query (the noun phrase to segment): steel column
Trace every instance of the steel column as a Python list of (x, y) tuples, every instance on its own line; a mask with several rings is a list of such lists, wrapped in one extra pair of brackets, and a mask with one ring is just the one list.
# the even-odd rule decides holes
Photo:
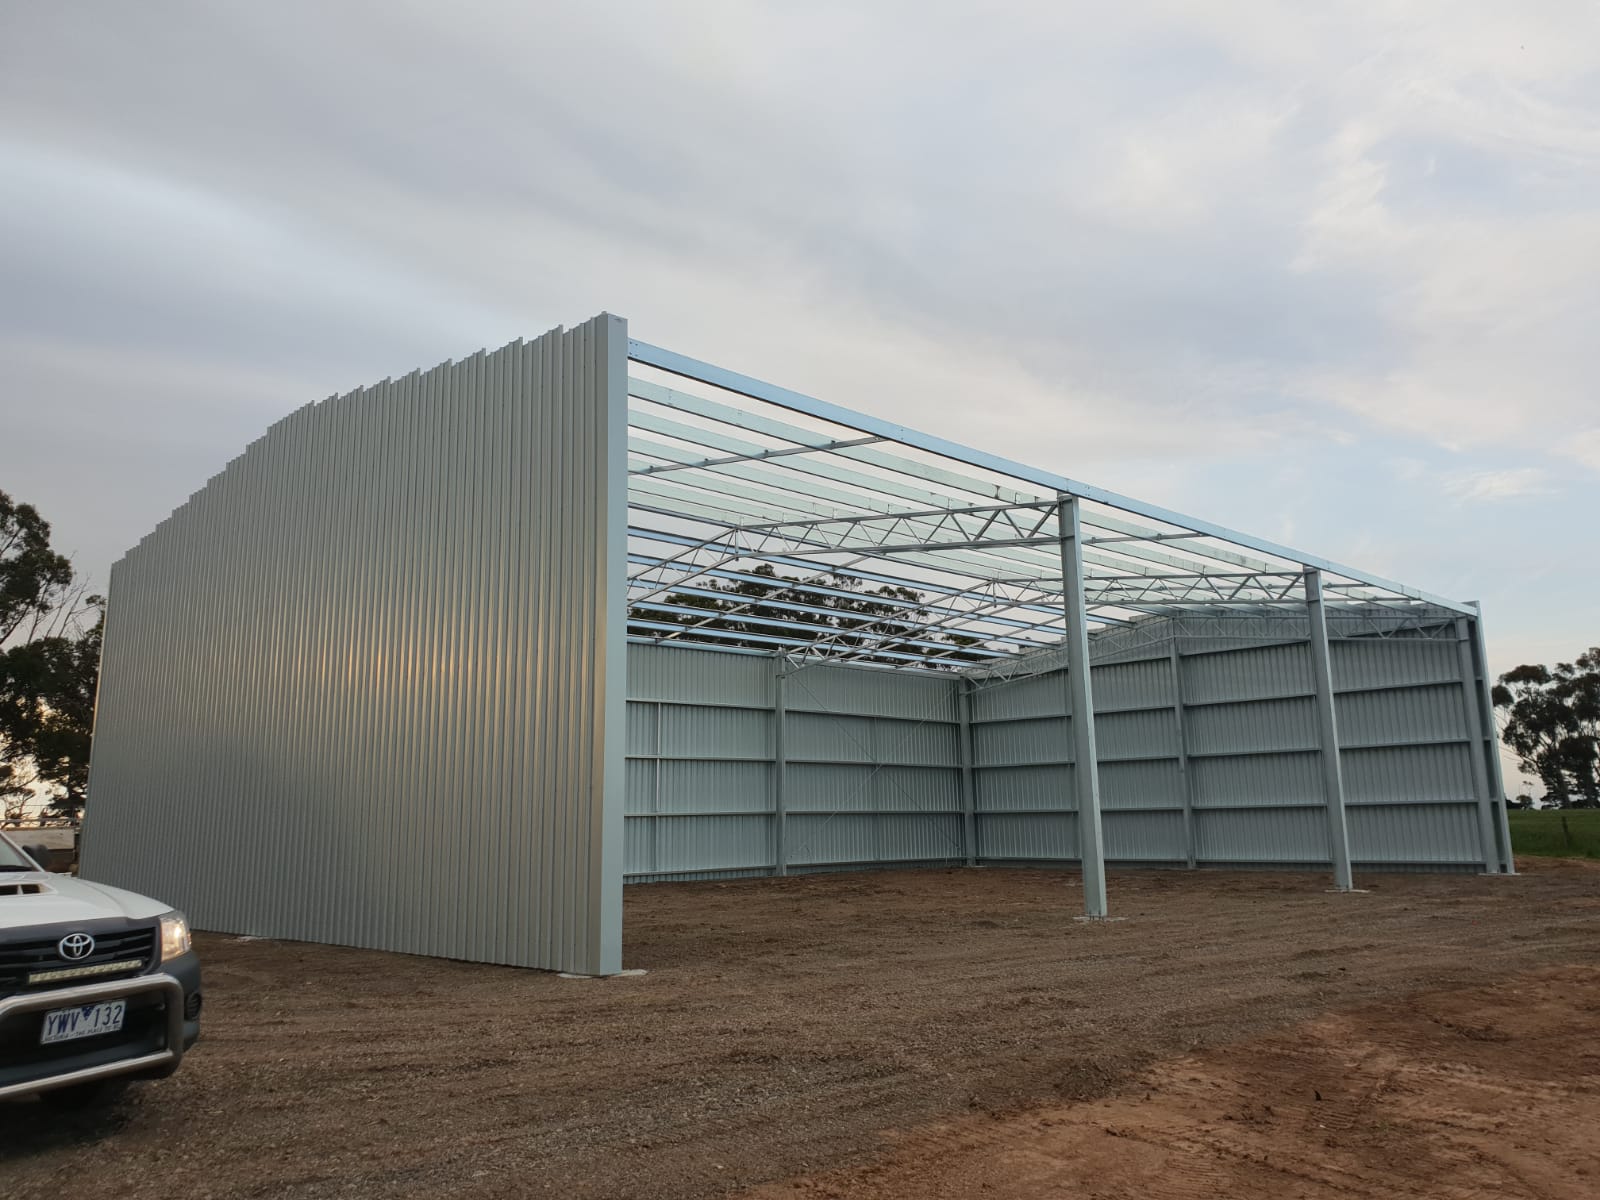
[(1472, 627), (1476, 669), (1478, 673), (1478, 695), (1486, 736), (1485, 751), (1490, 781), (1498, 814), (1498, 825), (1501, 837), (1500, 849), (1502, 870), (1508, 874), (1516, 874), (1507, 812), (1498, 731), (1495, 722), (1491, 686), (1481, 615), (1477, 601), (1470, 603), (1476, 614), (1469, 620)]
[(780, 653), (774, 655), (773, 708), (773, 821), (774, 875), (785, 876), (788, 872), (788, 852), (786, 818), (786, 681), (788, 673), (786, 658)]
[(1077, 825), (1086, 915), (1096, 919), (1107, 915), (1104, 858), (1090, 660), (1088, 646), (1079, 501), (1076, 496), (1062, 496), (1058, 504), (1065, 632), (1068, 662), (1067, 685), (1074, 750), (1073, 776), (1077, 803)]
[(1193, 788), (1189, 770), (1187, 736), (1184, 709), (1181, 664), (1177, 641), (1173, 640), (1170, 645), (1169, 656), (1173, 681), (1173, 706), (1178, 742), (1178, 757), (1187, 867), (1196, 869), (1196, 846), (1193, 805)]
[(1320, 571), (1314, 568), (1305, 570), (1304, 583), (1310, 630), (1310, 650), (1315, 686), (1322, 770), (1335, 888), (1341, 891), (1352, 891), (1353, 885), (1343, 783), (1327, 630)]
[(654, 783), (651, 808), (651, 869), (657, 871), (662, 870), (660, 853), (662, 800), (663, 784), (662, 778), (664, 749), (664, 703), (658, 700), (654, 705), (656, 718), (654, 744)]
[(1493, 750), (1492, 744), (1486, 745), (1479, 684), (1468, 619), (1460, 616), (1454, 623), (1457, 636), (1458, 659), (1464, 691), (1464, 705), (1469, 730), (1474, 746), (1472, 769), (1477, 805), (1479, 836), (1485, 872), (1498, 873), (1503, 866), (1495, 825), (1494, 803), (1487, 767), (1486, 752)]
[(976, 866), (977, 856), (972, 730), (972, 685), (969, 680), (960, 679), (956, 682), (959, 723), (959, 759), (961, 775), (961, 797), (963, 824), (963, 849), (967, 867)]

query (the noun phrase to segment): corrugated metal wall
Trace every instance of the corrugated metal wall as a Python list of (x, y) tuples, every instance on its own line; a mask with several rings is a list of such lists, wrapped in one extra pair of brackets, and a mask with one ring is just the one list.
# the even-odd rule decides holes
[[(1144, 651), (1151, 657), (1095, 665), (1093, 675), (1107, 859), (1129, 863), (1322, 865), (1330, 862), (1309, 646), (1299, 642), (1250, 646), (1196, 639)], [(1500, 851), (1479, 823), (1482, 784), (1474, 778), (1475, 729), (1467, 709), (1474, 683), (1461, 672), (1455, 640), (1340, 637), (1329, 641), (1353, 860), (1368, 867), (1494, 868)], [(1065, 681), (1058, 670), (980, 687), (972, 697), (980, 857), (986, 860), (1039, 861), (1077, 855)]]
[[(783, 776), (786, 820), (778, 821), (775, 658), (635, 644), (629, 650), (628, 875), (637, 881), (773, 873), (781, 850), (791, 870), (966, 860), (960, 751), (962, 680), (950, 675), (811, 666), (786, 677)], [(1093, 667), (1106, 859), (1124, 864), (1320, 866), (1331, 863), (1309, 647), (1302, 642), (1238, 645), (1197, 639)], [(1486, 862), (1472, 762), (1473, 730), (1455, 641), (1335, 637), (1330, 644), (1353, 860), (1366, 867), (1480, 869)], [(969, 693), (976, 861), (996, 863), (1077, 859), (1069, 695), (1060, 669), (999, 683), (980, 683)]]
[[(633, 881), (773, 873), (781, 860), (792, 871), (963, 860), (956, 677), (813, 665), (785, 677), (783, 760), (780, 772), (776, 733), (778, 660), (773, 656), (643, 645), (629, 647), (627, 873)], [(777, 821), (780, 780), (786, 819)]]
[(595, 973), (620, 970), (624, 763), (626, 323), (604, 315), (584, 325), (309, 405), (280, 421), (113, 567), (83, 857), (85, 875), (171, 900), (202, 928)]

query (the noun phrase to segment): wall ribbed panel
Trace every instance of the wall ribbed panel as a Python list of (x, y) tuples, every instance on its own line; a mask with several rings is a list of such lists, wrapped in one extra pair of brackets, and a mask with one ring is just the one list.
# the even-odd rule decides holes
[(962, 857), (960, 816), (956, 815), (913, 816), (845, 813), (792, 815), (790, 862), (797, 866), (844, 865), (874, 866), (899, 862), (953, 861)]
[(955, 812), (960, 808), (959, 776), (953, 771), (919, 767), (801, 763), (789, 764), (787, 806), (790, 814), (803, 811), (822, 812), (866, 811)]
[(764, 762), (663, 760), (658, 765), (660, 779), (657, 811), (670, 814), (710, 814), (770, 812), (770, 765)]
[(1124, 710), (1101, 714), (1097, 710), (1095, 722), (1097, 759), (1103, 764), (1119, 760), (1174, 756), (1178, 751), (1176, 716), (1171, 707), (1142, 711)]
[(810, 666), (793, 674), (785, 702), (791, 711), (815, 711), (865, 714), (914, 720), (957, 721), (953, 676), (905, 673), (878, 669), (835, 666)]
[(687, 816), (673, 819), (658, 819), (652, 823), (658, 865), (639, 869), (643, 871), (687, 871), (721, 869), (770, 864), (770, 822), (765, 816)]
[(658, 753), (659, 729), (658, 709), (656, 705), (629, 701), (626, 710), (626, 750), (628, 754), (651, 755)]
[(773, 664), (771, 656), (668, 646), (631, 645), (628, 652), (627, 694), (630, 699), (666, 701), (770, 709), (773, 703)]
[(975, 723), (972, 728), (974, 762), (979, 767), (1008, 766), (1035, 763), (1070, 762), (1074, 753), (1069, 720), (1060, 717), (1020, 719), (1009, 721)]
[(1304, 644), (1274, 646), (1186, 656), (1184, 660), (1185, 703), (1190, 704), (1292, 695), (1310, 695), (1313, 688), (1308, 648)]
[(1311, 804), (1320, 807), (1324, 801), (1318, 756), (1315, 752), (1196, 758), (1189, 762), (1195, 807), (1264, 807)]
[(1473, 807), (1466, 805), (1412, 805), (1400, 807), (1353, 806), (1348, 811), (1352, 858), (1358, 861), (1381, 864), (1448, 864), (1476, 865), (1482, 862)]
[(1392, 639), (1336, 639), (1330, 641), (1330, 656), (1334, 686), (1337, 691), (1372, 688), (1382, 688), (1439, 682), (1459, 684), (1459, 670), (1454, 643), (1447, 641)]
[(807, 713), (790, 709), (786, 731), (786, 751), (791, 761), (816, 760), (868, 763), (874, 760), (874, 724), (871, 718)]
[(1222, 863), (1325, 863), (1330, 861), (1327, 824), (1321, 806), (1306, 808), (1204, 811), (1195, 814), (1196, 856), (1201, 862)]
[(1351, 692), (1337, 695), (1335, 702), (1342, 747), (1407, 743), (1424, 743), (1465, 739), (1468, 727), (1461, 684), (1457, 683)]
[(1118, 762), (1101, 762), (1100, 775), (1103, 811), (1182, 808), (1184, 792), (1183, 778), (1178, 758)]
[(1075, 861), (1078, 857), (1076, 813), (1060, 812), (1046, 815), (1000, 814), (987, 816), (978, 824), (978, 845), (980, 858), (989, 861), (1021, 860), (1026, 861), (1058, 860)]
[(605, 315), (585, 325), (306, 406), (280, 421), (113, 567), (83, 860), (85, 875), (173, 900), (202, 928), (597, 973), (620, 970), (624, 716), (623, 619), (626, 324)]
[[(799, 869), (955, 860), (963, 858), (955, 676), (812, 665), (787, 674), (784, 738), (787, 863)], [(776, 868), (775, 676), (780, 664), (772, 657), (639, 644), (629, 646), (628, 875), (645, 881), (769, 873)]]
[(1189, 751), (1193, 755), (1239, 754), (1314, 749), (1318, 746), (1315, 699), (1310, 698), (1250, 701), (1189, 707), (1185, 714)]
[(765, 711), (703, 706), (663, 705), (661, 709), (660, 754), (669, 757), (691, 757), (708, 755), (713, 750), (715, 757), (740, 759), (767, 760), (773, 756), (773, 715)]
[(987, 684), (974, 692), (972, 700), (972, 716), (975, 721), (999, 721), (1070, 714), (1068, 691), (1064, 676), (1059, 670), (1043, 674), (1030, 676), (1000, 684)]
[(1068, 766), (1015, 766), (1011, 767), (994, 767), (976, 773), (975, 792), (975, 807), (979, 814), (1024, 810), (1076, 809), (1076, 798), (1073, 789), (1072, 767)]
[(1166, 659), (1107, 665), (1094, 665), (1091, 676), (1096, 714), (1107, 713), (1119, 710), (1156, 708), (1171, 704), (1171, 677)]
[(1186, 855), (1185, 829), (1182, 812), (1121, 812), (1112, 810), (1104, 813), (1103, 824), (1107, 859), (1128, 862), (1172, 862), (1184, 860)]
[(1456, 744), (1410, 746), (1346, 750), (1342, 754), (1347, 799), (1351, 803), (1414, 803), (1428, 801), (1453, 801), (1468, 805), (1475, 802), (1470, 745), (1464, 741)]

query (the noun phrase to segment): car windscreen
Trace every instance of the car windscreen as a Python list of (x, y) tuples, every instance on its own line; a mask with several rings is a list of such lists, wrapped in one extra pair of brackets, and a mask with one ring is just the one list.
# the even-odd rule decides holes
[(0, 835), (0, 871), (35, 870), (36, 866), (18, 849), (4, 835)]

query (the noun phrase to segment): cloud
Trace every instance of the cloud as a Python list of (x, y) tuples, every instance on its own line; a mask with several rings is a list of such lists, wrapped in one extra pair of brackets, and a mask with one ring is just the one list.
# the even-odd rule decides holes
[(1596, 472), (1600, 472), (1600, 427), (1583, 430), (1571, 436), (1558, 450)]
[(1546, 471), (1537, 468), (1508, 469), (1470, 472), (1452, 475), (1442, 481), (1445, 493), (1463, 500), (1494, 500), (1551, 494), (1555, 490), (1550, 486)]

